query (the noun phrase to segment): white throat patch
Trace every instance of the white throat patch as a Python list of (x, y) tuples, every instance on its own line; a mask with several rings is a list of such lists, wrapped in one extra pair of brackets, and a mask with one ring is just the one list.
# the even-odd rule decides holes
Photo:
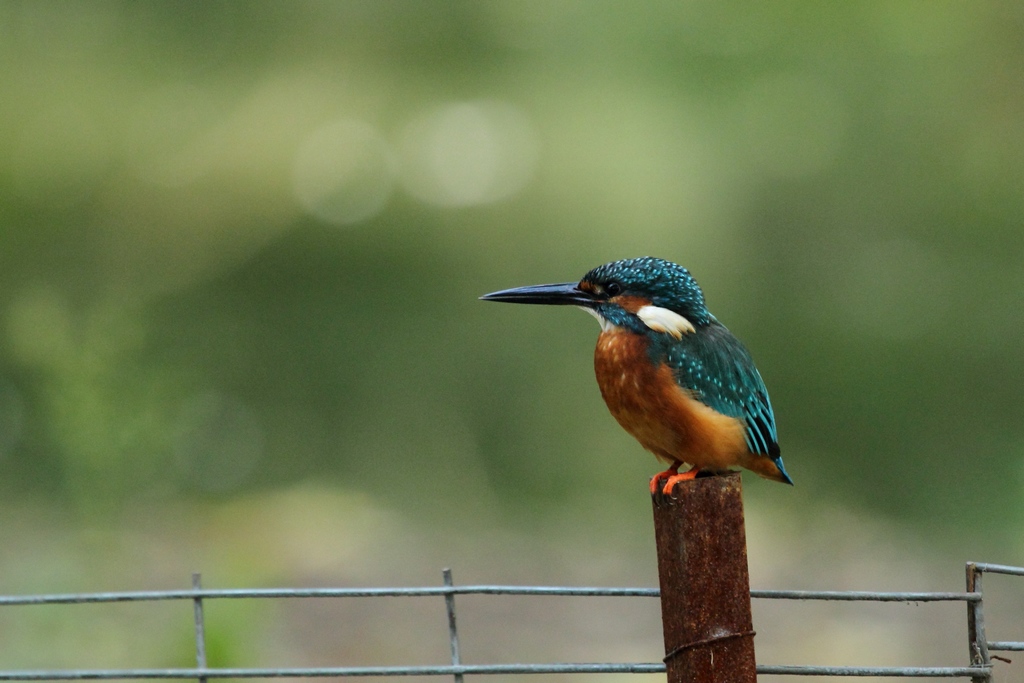
[(602, 332), (608, 332), (615, 328), (615, 325), (602, 316), (595, 310), (591, 308), (583, 306), (577, 307), (585, 311), (595, 317), (600, 324)]
[(695, 327), (687, 318), (671, 310), (653, 305), (647, 305), (640, 308), (636, 314), (647, 327), (657, 332), (667, 333), (677, 339), (681, 339), (684, 334), (695, 332)]

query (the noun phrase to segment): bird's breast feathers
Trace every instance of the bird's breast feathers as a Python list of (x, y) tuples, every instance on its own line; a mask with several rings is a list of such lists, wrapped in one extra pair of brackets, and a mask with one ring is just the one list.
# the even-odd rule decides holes
[(691, 392), (677, 385), (672, 368), (665, 364), (652, 362), (646, 337), (618, 328), (612, 328), (601, 332), (595, 353), (595, 371), (602, 395), (610, 411), (617, 421), (647, 449), (666, 462), (677, 460), (712, 470), (721, 470), (740, 464), (750, 455), (744, 440), (744, 425), (742, 420), (719, 413), (703, 403)]

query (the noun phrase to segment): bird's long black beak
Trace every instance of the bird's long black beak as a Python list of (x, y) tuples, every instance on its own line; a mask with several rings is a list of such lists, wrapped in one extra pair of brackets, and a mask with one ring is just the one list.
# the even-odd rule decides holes
[(592, 307), (596, 301), (595, 296), (578, 288), (578, 283), (562, 283), (559, 284), (533, 285), (498, 291), (480, 296), (481, 300), (513, 303), (555, 305), (570, 305)]

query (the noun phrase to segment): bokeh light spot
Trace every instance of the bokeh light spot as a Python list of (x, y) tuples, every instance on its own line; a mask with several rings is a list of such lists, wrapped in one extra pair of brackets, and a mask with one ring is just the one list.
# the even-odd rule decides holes
[(538, 140), (530, 120), (519, 109), (503, 103), (482, 101), (450, 104), (429, 111), (411, 121), (402, 135), (401, 148), (403, 163), (402, 179), (405, 187), (411, 194), (426, 202), (444, 206), (465, 206), (488, 203), (509, 197), (520, 191), (532, 178), (539, 152)]
[(389, 146), (373, 127), (359, 121), (341, 120), (318, 129), (309, 135), (301, 145), (296, 156), (293, 175), (295, 194), (301, 206), (309, 213), (326, 222), (339, 225), (355, 223), (376, 215), (384, 208), (392, 192), (394, 183), (392, 157)]

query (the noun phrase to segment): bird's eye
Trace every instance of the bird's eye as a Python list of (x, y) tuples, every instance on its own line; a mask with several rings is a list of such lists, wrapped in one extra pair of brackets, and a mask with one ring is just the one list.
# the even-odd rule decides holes
[(622, 289), (621, 285), (616, 282), (611, 282), (606, 284), (604, 288), (606, 293), (611, 297), (616, 296), (621, 293)]

